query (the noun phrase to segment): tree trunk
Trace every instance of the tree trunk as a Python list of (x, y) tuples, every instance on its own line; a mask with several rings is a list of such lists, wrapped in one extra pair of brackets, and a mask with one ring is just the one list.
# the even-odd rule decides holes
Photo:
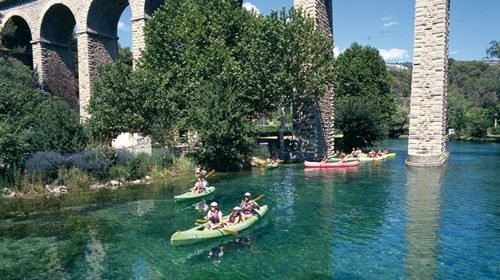
[(284, 159), (285, 157), (285, 142), (284, 135), (285, 129), (286, 111), (286, 107), (282, 106), (280, 107), (281, 111), (281, 122), (279, 140), (280, 148), (279, 155), (279, 159)]

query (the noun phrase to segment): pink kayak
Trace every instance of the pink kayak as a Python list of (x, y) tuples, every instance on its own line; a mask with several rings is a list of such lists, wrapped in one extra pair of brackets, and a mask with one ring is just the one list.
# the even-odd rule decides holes
[(327, 168), (349, 167), (350, 167), (359, 165), (359, 161), (352, 161), (343, 163), (341, 162), (333, 162), (325, 163), (315, 162), (305, 161), (305, 163), (304, 163), (306, 167)]

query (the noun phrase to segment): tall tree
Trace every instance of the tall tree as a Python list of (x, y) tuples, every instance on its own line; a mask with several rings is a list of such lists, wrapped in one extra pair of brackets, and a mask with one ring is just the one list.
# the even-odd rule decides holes
[(320, 28), (316, 28), (313, 19), (305, 16), (301, 9), (292, 9), (287, 13), (285, 9), (280, 12), (272, 12), (267, 16), (260, 16), (254, 33), (246, 38), (250, 40), (247, 44), (248, 56), (252, 58), (245, 66), (250, 70), (246, 72), (251, 78), (247, 81), (259, 83), (259, 89), (279, 108), (281, 120), (280, 137), (280, 154), (284, 154), (284, 136), (286, 115), (287, 109), (306, 98), (318, 100), (332, 86), (334, 77), (333, 67), (333, 49), (332, 40), (324, 34)]
[(490, 46), (486, 51), (487, 57), (490, 58), (495, 58), (500, 59), (500, 42), (494, 40), (490, 42)]
[[(336, 122), (339, 129), (343, 130), (344, 136), (348, 139), (354, 139), (363, 138), (366, 140), (359, 144), (365, 146), (387, 134), (387, 127), (395, 110), (394, 99), (390, 89), (390, 77), (387, 71), (386, 65), (378, 50), (369, 46), (364, 47), (354, 42), (351, 46), (338, 56), (334, 63), (334, 68), (337, 73), (337, 78), (335, 81), (336, 104), (352, 104), (349, 100), (353, 100), (358, 103), (363, 104), (370, 100), (369, 105), (381, 115), (378, 121), (370, 120), (370, 122), (378, 126), (378, 132), (371, 135), (367, 133), (373, 133), (373, 130), (368, 131), (359, 126), (359, 129), (349, 128)], [(335, 119), (345, 119), (340, 114), (348, 112), (345, 110), (336, 110)], [(373, 116), (373, 113), (365, 116)]]

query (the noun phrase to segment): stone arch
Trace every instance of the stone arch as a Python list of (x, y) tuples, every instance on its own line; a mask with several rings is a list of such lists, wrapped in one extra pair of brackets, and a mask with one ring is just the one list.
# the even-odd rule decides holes
[(88, 32), (98, 36), (92, 36), (95, 42), (99, 41), (101, 49), (96, 49), (99, 53), (100, 58), (105, 60), (98, 62), (102, 63), (114, 61), (118, 59), (117, 28), (120, 17), (125, 8), (129, 5), (129, 1), (125, 0), (93, 0), (90, 6), (86, 21)]
[(67, 102), (72, 109), (79, 110), (78, 101), (78, 83), (74, 71), (75, 67), (74, 63), (72, 39), (76, 21), (73, 12), (66, 5), (59, 3), (55, 3), (47, 8), (43, 14), (40, 24), (39, 40), (35, 43), (41, 53), (41, 66), (38, 70), (42, 84), (45, 90)]
[[(15, 33), (11, 36), (5, 36), (2, 41), (2, 45), (6, 49), (5, 51), (31, 68), (33, 68), (33, 53), (31, 44), (32, 36), (31, 30), (28, 24), (24, 18), (20, 16), (14, 15), (4, 21), (6, 23), (11, 22), (16, 28)], [(12, 50), (19, 47), (23, 49), (19, 51), (12, 52)]]

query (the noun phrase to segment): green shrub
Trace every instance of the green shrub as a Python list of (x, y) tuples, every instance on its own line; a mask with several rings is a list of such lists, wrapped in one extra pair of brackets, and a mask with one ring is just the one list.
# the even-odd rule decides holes
[(195, 164), (193, 160), (188, 158), (183, 155), (181, 157), (177, 158), (174, 159), (171, 169), (175, 174), (184, 174), (191, 173), (193, 172), (195, 168)]
[(87, 144), (87, 137), (80, 122), (79, 115), (69, 107), (68, 103), (61, 101), (52, 101), (47, 103), (35, 124), (34, 124), (31, 142), (31, 148), (32, 152), (43, 151), (54, 151), (64, 153), (74, 153), (84, 150)]
[(130, 181), (143, 178), (147, 175), (151, 167), (151, 160), (149, 156), (144, 153), (140, 153), (136, 156), (130, 152), (123, 150), (119, 150), (117, 158), (116, 165), (111, 168), (111, 177), (115, 179), (122, 180)]
[(144, 153), (139, 153), (136, 157), (136, 158), (138, 162), (136, 169), (134, 173), (134, 177), (130, 179), (135, 180), (144, 178), (147, 175), (151, 168), (151, 158), (148, 154)]
[(128, 180), (131, 176), (129, 168), (126, 165), (122, 164), (116, 164), (110, 168), (110, 179), (122, 181), (124, 181)]
[(27, 132), (20, 129), (11, 124), (9, 120), (0, 120), (0, 164), (7, 165), (7, 166), (14, 165), (20, 165), (24, 159), (28, 156), (29, 150), (29, 146), (27, 142)]
[(99, 152), (99, 154), (103, 156), (111, 165), (114, 165), (116, 162), (118, 154), (118, 150), (117, 149), (105, 144), (98, 144), (94, 146), (93, 149)]
[(157, 169), (165, 169), (171, 165), (172, 164), (175, 157), (173, 153), (172, 153), (168, 150), (163, 148), (163, 149), (156, 150), (152, 153), (151, 158), (152, 163), (154, 164)]
[(14, 187), (18, 189), (19, 189), (20, 186), (23, 173), (23, 168), (19, 166), (15, 165), (11, 165), (11, 166), (0, 167), (0, 188), (6, 187), (9, 188)]

